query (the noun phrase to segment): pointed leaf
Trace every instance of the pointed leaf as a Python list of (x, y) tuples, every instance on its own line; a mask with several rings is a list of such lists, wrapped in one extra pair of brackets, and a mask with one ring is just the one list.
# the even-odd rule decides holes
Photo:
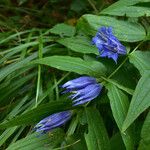
[(71, 108), (71, 102), (67, 100), (68, 101), (64, 100), (60, 100), (62, 101), (56, 101), (41, 105), (36, 108), (33, 109), (19, 116), (17, 116), (0, 124), (0, 128), (5, 128), (21, 125), (27, 125), (31, 124), (36, 123), (45, 117), (51, 115), (53, 113), (59, 112)]
[(72, 50), (77, 52), (84, 53), (92, 53), (98, 55), (98, 51), (96, 47), (91, 44), (91, 41), (84, 38), (74, 37), (70, 38), (62, 38), (56, 41), (61, 44), (62, 44)]
[(139, 81), (137, 85), (131, 101), (127, 115), (123, 125), (122, 130), (125, 131), (133, 122), (140, 114), (150, 106), (150, 83), (149, 85), (150, 81), (150, 71), (146, 71), (143, 75)]
[(60, 24), (55, 25), (52, 29), (51, 27), (50, 32), (56, 34), (57, 34), (61, 36), (73, 36), (75, 33), (75, 27), (62, 23)]
[(106, 14), (118, 16), (123, 16), (125, 15), (129, 17), (135, 17), (146, 16), (150, 16), (150, 11), (149, 7), (133, 6), (123, 6), (113, 9), (111, 9), (107, 8), (102, 11), (101, 14)]
[[(129, 101), (127, 95), (126, 95), (114, 85), (112, 84), (108, 84), (107, 87), (108, 91), (108, 95), (110, 102), (111, 107), (114, 118), (117, 124), (120, 131), (121, 131), (123, 123), (125, 119), (128, 109), (129, 105)], [(131, 128), (126, 131), (127, 132), (121, 133), (121, 135), (122, 137), (127, 150), (133, 150), (134, 146), (134, 142), (133, 135)]]
[(101, 63), (97, 61), (85, 61), (82, 59), (77, 57), (63, 56), (53, 56), (49, 57), (46, 57), (32, 62), (38, 64), (42, 64), (50, 66), (61, 70), (73, 72), (80, 74), (85, 74), (93, 76), (97, 76), (104, 75), (106, 71), (106, 70), (105, 66)]
[(105, 128), (104, 124), (99, 112), (94, 108), (86, 108), (85, 110), (87, 122), (88, 124), (88, 131), (87, 135), (85, 132), (85, 139), (87, 144), (88, 150), (109, 150), (110, 148), (109, 141), (106, 129)]

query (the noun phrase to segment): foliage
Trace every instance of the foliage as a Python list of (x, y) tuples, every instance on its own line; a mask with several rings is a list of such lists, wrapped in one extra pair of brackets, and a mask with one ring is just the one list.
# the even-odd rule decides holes
[[(150, 150), (150, 114), (149, 110), (150, 102), (150, 46), (149, 42), (150, 38), (150, 0), (120, 0), (116, 2), (100, 0), (85, 0), (81, 1), (77, 0), (44, 0), (40, 1), (24, 0), (1, 0), (0, 5), (0, 31), (0, 68), (0, 121), (0, 149), (17, 150), (30, 150), (34, 149), (43, 150), (57, 150), (61, 149), (68, 150), (108, 150), (112, 149), (121, 150), (125, 149), (130, 150), (138, 149), (139, 150)], [(72, 102), (66, 95), (62, 95), (60, 85), (66, 82), (83, 75), (96, 78), (98, 82), (103, 85), (103, 89), (98, 97), (92, 101), (80, 106), (72, 106)], [(101, 26), (107, 26), (112, 27), (115, 35), (127, 49), (127, 55), (119, 57), (117, 64), (112, 59), (97, 57), (99, 54), (97, 49), (91, 42), (97, 31)], [(34, 126), (42, 119), (52, 114), (70, 109), (73, 113), (72, 119), (62, 126), (42, 135), (33, 131)]]

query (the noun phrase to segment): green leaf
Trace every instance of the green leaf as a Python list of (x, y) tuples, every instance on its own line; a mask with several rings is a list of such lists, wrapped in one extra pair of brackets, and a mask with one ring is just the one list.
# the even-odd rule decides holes
[(119, 6), (118, 4), (117, 8), (115, 5), (115, 7), (111, 5), (111, 6), (105, 9), (101, 12), (99, 13), (102, 14), (106, 14), (118, 16), (123, 16), (125, 15), (129, 17), (137, 17), (146, 16), (150, 16), (150, 11), (149, 7), (135, 6), (131, 6), (127, 5), (129, 6), (121, 5)]
[(145, 52), (141, 51), (135, 51), (135, 52), (130, 54), (129, 56), (129, 60), (140, 72), (142, 75), (146, 70), (150, 70), (150, 61), (149, 60), (150, 56), (150, 52), (148, 51)]
[(102, 75), (105, 75), (106, 70), (105, 66), (101, 63), (97, 61), (85, 61), (82, 59), (77, 57), (63, 56), (50, 56), (52, 57), (47, 57), (37, 60), (33, 61), (34, 65), (35, 63), (38, 64), (42, 64), (50, 66), (58, 69), (61, 70), (73, 72), (80, 74), (85, 74), (98, 77)]
[(149, 93), (150, 89), (150, 72), (148, 71), (146, 71), (143, 75), (139, 81), (137, 85), (131, 101), (127, 115), (123, 125), (122, 130), (125, 131), (133, 122), (140, 114), (150, 106), (150, 91)]
[(56, 34), (57, 34), (61, 36), (74, 36), (75, 32), (75, 27), (62, 23), (60, 24), (55, 25), (52, 29), (51, 27), (50, 32)]
[(9, 137), (13, 134), (14, 134), (15, 130), (16, 132), (17, 127), (14, 127), (6, 129), (1, 135), (0, 138), (0, 146), (2, 146)]
[[(66, 149), (69, 150), (87, 150), (86, 144), (84, 138), (84, 137), (77, 133), (72, 134), (74, 135), (68, 136), (66, 138), (66, 144), (64, 147), (66, 146), (66, 147), (68, 148)], [(67, 147), (67, 145), (68, 146), (69, 144), (69, 147)], [(57, 148), (56, 150), (58, 150)]]
[(141, 139), (140, 144), (138, 150), (144, 150), (142, 149), (146, 150), (149, 150), (150, 148), (150, 133), (149, 135), (150, 127), (150, 112), (149, 112), (144, 122), (141, 133)]
[(79, 29), (80, 29), (87, 34), (93, 35), (97, 32), (98, 28), (102, 27), (103, 26), (109, 26), (113, 27), (113, 30), (115, 35), (118, 39), (122, 41), (133, 42), (139, 41), (143, 40), (146, 36), (146, 34), (144, 28), (139, 24), (132, 23), (127, 21), (119, 20), (115, 18), (107, 16), (99, 16), (87, 14), (88, 15), (83, 15), (79, 20), (78, 25)]
[(118, 84), (115, 84), (117, 87), (127, 92), (128, 93), (133, 95), (134, 90), (137, 84), (137, 82), (139, 79), (139, 74), (137, 70), (131, 63), (127, 62), (121, 67), (123, 68), (120, 68), (112, 78), (111, 81), (113, 78), (113, 82), (114, 81)]
[[(139, 3), (143, 2), (141, 3), (148, 2), (150, 1), (148, 0), (131, 0), (133, 1), (129, 0), (121, 0), (117, 1), (116, 3), (114, 3), (108, 7), (103, 10), (102, 13), (105, 12), (111, 12), (112, 10), (112, 12), (119, 9), (129, 6), (135, 5), (135, 4)], [(131, 11), (133, 10), (129, 10), (129, 12)], [(120, 13), (119, 11), (118, 13)], [(112, 13), (111, 15), (113, 15)]]
[(41, 150), (49, 150), (53, 148), (59, 143), (62, 141), (63, 141), (64, 136), (64, 132), (63, 131), (59, 129), (58, 131), (58, 129), (53, 131), (49, 134), (40, 135), (39, 133), (35, 133), (31, 134), (20, 140), (19, 140), (16, 142), (10, 145), (6, 150), (34, 150), (32, 149)]
[[(22, 109), (21, 108), (26, 101), (27, 101), (29, 97), (27, 96), (23, 97), (25, 98), (19, 100), (19, 103), (15, 105), (15, 106), (12, 110), (6, 117), (6, 120), (8, 118), (12, 118), (18, 114)], [(2, 146), (7, 139), (13, 134), (14, 134), (14, 132), (19, 128), (17, 127), (14, 127), (6, 129), (1, 135), (0, 138), (0, 146)]]
[(109, 141), (106, 129), (105, 128), (104, 124), (99, 112), (94, 108), (85, 108), (86, 117), (88, 126), (88, 133), (85, 133), (85, 138), (88, 150), (109, 150), (110, 148)]
[[(38, 52), (36, 52), (32, 54), (28, 57), (27, 57), (20, 61), (15, 63), (13, 63), (7, 66), (2, 68), (0, 71), (0, 81), (1, 81), (8, 75), (15, 71), (18, 72), (16, 70), (20, 69), (27, 66), (30, 66), (30, 61), (36, 58), (37, 58), (38, 54)], [(52, 47), (55, 45), (51, 45), (46, 47), (45, 47), (43, 51), (43, 55), (44, 54), (51, 50), (51, 46)]]
[[(113, 84), (109, 84), (106, 86), (108, 90), (108, 95), (110, 102), (111, 107), (114, 118), (120, 131), (121, 131), (123, 123), (125, 119), (128, 109), (129, 105), (129, 101), (127, 95), (126, 95), (114, 85)], [(133, 150), (134, 148), (134, 140), (132, 136), (133, 134), (131, 128), (129, 129), (123, 133), (121, 133), (121, 135), (122, 137), (127, 150)]]
[(74, 51), (82, 53), (93, 53), (97, 55), (98, 55), (98, 51), (96, 47), (91, 45), (91, 41), (81, 37), (80, 38), (78, 37), (73, 37), (71, 38), (64, 38), (57, 40), (57, 42), (65, 46)]
[[(9, 86), (8, 86), (3, 89), (1, 89), (0, 94), (1, 95), (0, 100), (0, 106), (6, 105), (5, 104), (9, 98), (11, 94), (12, 95), (13, 94), (15, 90), (20, 89), (24, 84), (32, 79), (37, 73), (38, 72), (34, 72), (34, 73), (27, 75), (23, 78), (18, 79), (17, 81), (12, 83), (13, 84), (9, 84)], [(2, 94), (3, 93), (5, 94)]]
[(3, 57), (0, 61), (0, 63), (2, 63), (10, 57), (19, 52), (26, 48), (29, 48), (27, 47), (38, 45), (38, 42), (36, 41), (32, 42), (30, 42), (28, 43), (22, 44), (18, 46), (11, 48), (9, 53), (4, 56), (6, 57)]
[(54, 113), (66, 110), (70, 108), (71, 108), (71, 101), (62, 100), (60, 101), (55, 101), (45, 104), (38, 106), (38, 107), (31, 110), (19, 116), (17, 116), (11, 119), (6, 120), (2, 123), (0, 124), (0, 128), (5, 128), (21, 125), (27, 125), (31, 124), (36, 123), (45, 117), (51, 115), (53, 113)]
[(105, 78), (103, 79), (110, 83), (114, 85), (120, 89), (126, 92), (131, 95), (133, 95), (134, 91), (134, 90), (124, 86), (118, 83), (114, 80), (112, 79), (107, 79)]
[[(33, 30), (26, 30), (22, 32), (17, 32), (18, 33), (12, 34), (10, 36), (8, 36), (0, 41), (0, 44), (4, 43), (4, 42), (8, 42), (9, 40), (15, 39), (16, 37), (21, 36), (22, 34), (25, 34), (29, 32), (32, 32)], [(34, 29), (35, 30), (35, 29)], [(4, 36), (4, 35), (3, 36)]]

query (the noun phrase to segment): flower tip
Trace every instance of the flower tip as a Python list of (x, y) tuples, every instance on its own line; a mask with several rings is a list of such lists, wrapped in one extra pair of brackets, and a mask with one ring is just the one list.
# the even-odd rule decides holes
[[(71, 111), (64, 111), (62, 112), (56, 113), (49, 116), (40, 121), (33, 129), (34, 131), (38, 132), (45, 133), (51, 130), (64, 124), (70, 119), (72, 114)], [(44, 123), (41, 123), (42, 122)]]

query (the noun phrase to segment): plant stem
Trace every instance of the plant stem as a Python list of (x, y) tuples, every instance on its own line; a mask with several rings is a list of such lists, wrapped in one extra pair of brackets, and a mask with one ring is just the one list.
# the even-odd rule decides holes
[(111, 78), (124, 64), (127, 60), (129, 55), (135, 52), (138, 48), (145, 40), (144, 40), (138, 44), (131, 53), (130, 52), (127, 56), (119, 66), (109, 75), (107, 79)]
[(122, 63), (109, 75), (107, 79), (111, 78), (117, 71), (121, 68), (128, 58), (127, 56)]
[(142, 43), (146, 40), (144, 40), (138, 44), (130, 54), (134, 53), (138, 48), (141, 44), (144, 44)]
[[(36, 102), (35, 107), (37, 107), (38, 103), (39, 94), (40, 88), (41, 74), (41, 65), (38, 65), (38, 75), (37, 84), (36, 97)], [(39, 44), (39, 48), (38, 53), (39, 59), (43, 57), (42, 54), (43, 56), (42, 50), (43, 52), (43, 43), (41, 34), (40, 32)]]

